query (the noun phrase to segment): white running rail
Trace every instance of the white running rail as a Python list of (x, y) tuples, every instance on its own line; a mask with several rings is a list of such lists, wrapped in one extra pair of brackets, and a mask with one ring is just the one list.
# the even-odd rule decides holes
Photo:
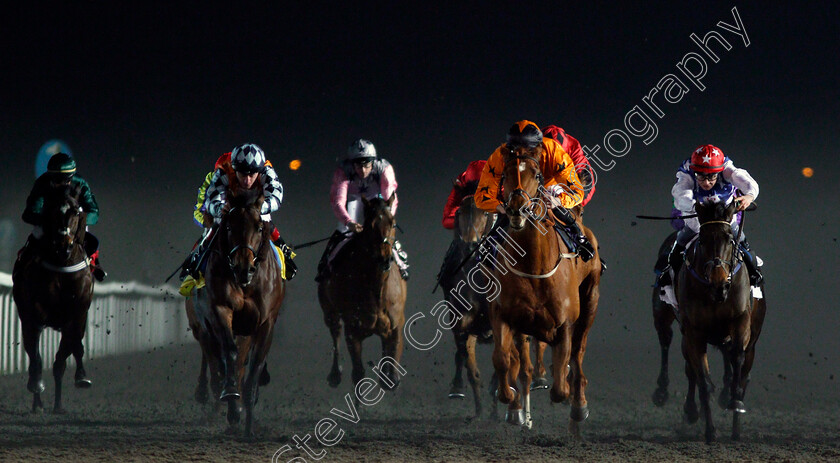
[[(132, 282), (95, 283), (94, 295), (88, 315), (88, 327), (83, 341), (86, 360), (124, 353), (139, 352), (178, 345), (194, 339), (189, 331), (184, 309), (184, 298), (178, 294), (176, 289), (167, 286), (156, 288)], [(27, 371), (28, 359), (22, 345), (21, 328), (12, 294), (12, 276), (0, 271), (0, 374), (9, 374)], [(45, 369), (51, 368), (60, 338), (60, 333), (46, 327), (41, 336), (40, 349)], [(67, 361), (73, 363), (72, 355)]]

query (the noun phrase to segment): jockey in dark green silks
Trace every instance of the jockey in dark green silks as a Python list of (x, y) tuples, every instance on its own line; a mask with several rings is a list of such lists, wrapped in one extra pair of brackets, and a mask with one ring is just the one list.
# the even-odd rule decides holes
[[(44, 200), (49, 191), (56, 188), (68, 186), (80, 192), (78, 199), (80, 207), (86, 214), (86, 222), (88, 226), (97, 224), (99, 216), (99, 208), (95, 198), (87, 182), (82, 178), (76, 175), (76, 162), (71, 155), (64, 153), (57, 153), (49, 159), (46, 172), (37, 179), (26, 201), (26, 208), (22, 215), (22, 220), (34, 226), (32, 233), (18, 258), (19, 260), (28, 259), (35, 242), (41, 238), (44, 232), (42, 228)], [(92, 272), (97, 281), (103, 281), (107, 274), (103, 269), (99, 261), (98, 239), (87, 231), (84, 246), (91, 260)]]

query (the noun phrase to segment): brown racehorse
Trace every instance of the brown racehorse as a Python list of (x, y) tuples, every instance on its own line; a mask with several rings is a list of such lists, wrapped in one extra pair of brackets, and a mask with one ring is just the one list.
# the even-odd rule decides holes
[[(363, 230), (350, 238), (333, 260), (330, 273), (318, 286), (318, 296), (324, 315), (324, 319), (333, 339), (333, 364), (327, 379), (330, 386), (337, 387), (341, 381), (338, 341), (344, 325), (346, 341), (353, 365), (352, 376), (355, 385), (366, 375), (362, 360), (362, 340), (374, 334), (380, 337), (382, 345), (382, 354), (399, 362), (403, 348), (402, 330), (405, 322), (404, 313), (407, 287), (392, 256), (393, 243), (395, 239), (396, 223), (390, 209), (396, 196), (392, 195), (387, 201), (380, 198), (364, 200), (364, 219)], [(383, 388), (394, 389), (399, 383), (399, 371), (388, 362), (382, 367), (380, 381)]]
[(39, 338), (44, 326), (61, 331), (61, 339), (53, 367), (55, 386), (54, 413), (62, 413), (62, 380), (66, 367), (67, 357), (72, 354), (76, 362), (75, 387), (89, 388), (92, 382), (87, 378), (83, 364), (84, 348), (82, 342), (86, 328), (88, 310), (92, 299), (94, 285), (84, 247), (86, 220), (86, 215), (81, 209), (78, 201), (79, 189), (55, 188), (45, 197), (42, 227), (45, 233), (42, 238), (29, 244), (36, 247), (27, 254), (34, 255), (33, 259), (16, 262), (13, 272), (13, 294), (21, 323), (24, 347), (29, 358), (29, 379), (26, 388), (34, 394), (32, 411), (36, 412), (44, 408), (39, 394), (46, 388), (42, 379), (42, 360), (39, 350)]
[[(579, 225), (596, 250), (594, 257), (585, 263), (575, 255), (571, 255), (552, 228), (554, 222), (548, 215), (541, 196), (542, 177), (540, 161), (543, 146), (530, 149), (518, 147), (515, 152), (502, 148), (505, 161), (503, 186), (505, 211), (510, 223), (507, 229), (507, 236), (498, 247), (499, 261), (495, 273), (501, 284), (501, 294), (491, 304), (491, 320), (495, 344), (493, 360), (499, 385), (498, 395), (501, 402), (509, 404), (506, 420), (514, 424), (531, 425), (529, 391), (533, 370), (529, 355), (529, 335), (552, 346), (552, 370), (553, 382), (550, 393), (552, 402), (564, 402), (571, 399), (570, 430), (579, 437), (578, 424), (589, 415), (584, 389), (587, 383), (582, 367), (588, 333), (597, 311), (601, 267), (595, 235), (578, 220)], [(519, 377), (521, 386), (515, 390), (512, 386)]]
[(755, 345), (761, 330), (766, 308), (764, 299), (753, 300), (747, 270), (742, 262), (730, 223), (737, 209), (738, 202), (734, 201), (729, 205), (696, 203), (695, 207), (701, 227), (696, 241), (686, 252), (686, 260), (679, 273), (676, 290), (683, 336), (682, 348), (686, 363), (688, 386), (684, 411), (689, 422), (696, 422), (699, 417), (694, 393), (697, 386), (705, 422), (705, 438), (708, 443), (716, 438), (709, 399), (713, 391), (706, 353), (707, 343), (718, 347), (723, 351), (726, 371), (732, 373), (727, 383), (726, 377), (722, 399), (727, 400), (726, 409), (733, 411), (732, 440), (740, 439), (740, 415), (745, 412), (743, 400), (755, 354)]
[[(463, 187), (464, 197), (455, 217), (454, 238), (450, 247), (448, 260), (441, 273), (440, 282), (446, 300), (460, 311), (462, 316), (451, 329), (456, 343), (455, 368), (455, 375), (452, 381), (449, 398), (460, 399), (465, 397), (462, 371), (466, 363), (469, 382), (473, 392), (476, 418), (481, 416), (482, 412), (480, 393), (482, 386), (480, 374), (476, 359), (476, 342), (488, 343), (492, 341), (492, 332), (489, 319), (489, 302), (487, 294), (480, 294), (467, 283), (469, 276), (480, 264), (477, 258), (470, 258), (459, 270), (458, 266), (469, 256), (475, 252), (480, 240), (493, 227), (494, 215), (478, 209), (473, 198), (476, 187), (474, 182)], [(450, 292), (454, 289), (459, 296), (455, 296)], [(465, 308), (463, 300), (467, 303)]]
[(202, 342), (202, 353), (207, 356), (213, 378), (213, 365), (217, 363), (222, 381), (219, 399), (228, 402), (227, 422), (233, 427), (239, 422), (240, 416), (236, 402), (241, 397), (244, 404), (246, 418), (245, 437), (252, 438), (253, 409), (257, 399), (259, 382), (272, 341), (274, 328), (285, 293), (285, 286), (270, 238), (271, 229), (261, 218), (260, 210), (264, 199), (260, 190), (231, 191), (227, 200), (229, 209), (223, 216), (217, 231), (218, 235), (210, 247), (206, 273), (206, 287), (209, 305), (195, 304), (195, 317), (207, 334)]

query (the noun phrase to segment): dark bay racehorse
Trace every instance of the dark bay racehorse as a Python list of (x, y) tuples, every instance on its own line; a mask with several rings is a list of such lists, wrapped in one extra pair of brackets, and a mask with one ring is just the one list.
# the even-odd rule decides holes
[[(341, 381), (338, 342), (343, 324), (347, 346), (353, 363), (352, 377), (355, 385), (366, 375), (362, 360), (362, 341), (373, 334), (381, 338), (383, 358), (387, 356), (399, 363), (403, 348), (402, 330), (405, 322), (404, 313), (407, 287), (393, 258), (392, 251), (395, 238), (396, 223), (390, 209), (396, 196), (386, 200), (379, 198), (364, 200), (364, 219), (363, 230), (350, 238), (333, 260), (331, 273), (318, 285), (318, 298), (324, 314), (324, 319), (333, 339), (333, 364), (327, 379), (331, 387), (337, 387)], [(392, 389), (398, 385), (400, 372), (390, 362), (376, 370), (383, 388)]]
[(274, 328), (285, 293), (284, 281), (270, 239), (271, 228), (261, 219), (260, 210), (264, 199), (261, 190), (229, 191), (228, 202), (229, 210), (224, 214), (217, 231), (218, 235), (211, 246), (206, 272), (206, 287), (209, 304), (194, 304), (196, 320), (207, 334), (200, 337), (203, 355), (207, 356), (212, 380), (214, 365), (218, 365), (218, 376), (222, 381), (218, 399), (228, 402), (227, 422), (233, 427), (239, 422), (240, 416), (236, 401), (242, 397), (246, 416), (245, 437), (253, 437), (253, 410), (257, 397), (259, 382), (272, 341)]
[(686, 250), (685, 262), (676, 281), (676, 291), (683, 337), (682, 349), (686, 362), (688, 385), (684, 411), (689, 422), (696, 422), (699, 416), (695, 399), (695, 385), (699, 391), (701, 406), (705, 419), (705, 436), (707, 443), (716, 439), (709, 398), (713, 391), (706, 352), (707, 344), (719, 347), (723, 353), (726, 373), (731, 373), (730, 379), (725, 376), (722, 400), (728, 400), (725, 407), (733, 412), (732, 440), (740, 439), (740, 415), (745, 412), (744, 396), (755, 354), (755, 346), (761, 330), (766, 308), (764, 299), (753, 300), (747, 270), (742, 263), (736, 239), (733, 235), (730, 223), (737, 209), (738, 202), (734, 201), (729, 205), (696, 203), (695, 207), (701, 227), (696, 242)]
[[(503, 189), (505, 193), (504, 206), (510, 223), (506, 230), (508, 235), (498, 247), (498, 263), (495, 273), (501, 284), (501, 294), (491, 304), (491, 320), (495, 344), (493, 361), (499, 384), (498, 395), (501, 402), (509, 404), (506, 421), (531, 426), (529, 392), (533, 371), (529, 350), (529, 335), (552, 346), (552, 370), (553, 382), (550, 393), (552, 402), (565, 402), (571, 399), (570, 430), (579, 437), (578, 424), (588, 416), (585, 388), (587, 383), (582, 367), (588, 333), (597, 311), (601, 267), (595, 235), (578, 220), (579, 225), (596, 250), (595, 256), (586, 263), (567, 249), (552, 228), (554, 223), (541, 198), (542, 175), (540, 162), (543, 146), (531, 149), (519, 148), (512, 152), (505, 147), (503, 151), (505, 162)], [(512, 387), (519, 378), (519, 388)]]
[(66, 367), (67, 357), (72, 354), (76, 362), (75, 387), (88, 388), (92, 382), (87, 378), (83, 364), (84, 349), (82, 342), (86, 329), (87, 315), (92, 298), (94, 285), (84, 247), (86, 215), (81, 209), (78, 201), (79, 189), (63, 188), (53, 189), (45, 198), (42, 228), (45, 235), (40, 239), (29, 243), (34, 249), (27, 253), (35, 258), (17, 261), (13, 272), (13, 294), (21, 323), (24, 347), (29, 358), (29, 377), (27, 388), (33, 395), (32, 411), (36, 412), (44, 408), (39, 394), (46, 388), (42, 379), (42, 360), (39, 350), (39, 338), (45, 326), (61, 331), (61, 339), (53, 367), (55, 390), (54, 413), (62, 413), (62, 380)]
[[(455, 365), (455, 375), (452, 381), (449, 398), (457, 399), (464, 398), (464, 383), (462, 377), (462, 371), (466, 363), (469, 382), (473, 392), (475, 411), (475, 417), (480, 417), (482, 412), (480, 393), (482, 386), (480, 374), (476, 359), (476, 342), (488, 343), (492, 341), (492, 332), (489, 319), (489, 302), (487, 294), (479, 294), (467, 283), (470, 275), (480, 264), (476, 256), (470, 259), (459, 269), (457, 267), (469, 256), (475, 252), (480, 240), (492, 227), (494, 220), (494, 215), (481, 210), (476, 207), (473, 195), (477, 185), (473, 182), (463, 187), (464, 198), (455, 216), (454, 238), (450, 247), (448, 260), (441, 273), (440, 282), (446, 300), (460, 311), (463, 316), (451, 330), (454, 336), (456, 346)], [(451, 292), (454, 288), (461, 298), (456, 298)], [(464, 300), (469, 306), (464, 308)]]

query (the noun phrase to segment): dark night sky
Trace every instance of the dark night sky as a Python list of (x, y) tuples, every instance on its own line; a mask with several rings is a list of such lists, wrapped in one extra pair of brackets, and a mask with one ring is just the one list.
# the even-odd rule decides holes
[[(239, 4), (223, 9), (175, 7), (163, 4), (127, 7), (84, 2), (64, 10), (6, 7), (0, 51), (4, 84), (0, 88), (0, 142), (4, 171), (0, 217), (19, 224), (16, 246), (22, 244), (28, 229), (18, 220), (31, 184), (33, 160), (40, 145), (50, 138), (65, 139), (77, 156), (80, 175), (89, 180), (103, 210), (101, 223), (92, 229), (102, 240), (103, 259), (114, 279), (159, 283), (180, 261), (200, 231), (190, 222), (195, 190), (218, 155), (246, 141), (260, 144), (276, 166), (287, 193), (275, 220), (288, 241), (300, 242), (329, 235), (335, 222), (327, 205), (328, 183), (336, 158), (355, 137), (368, 137), (395, 166), (400, 186), (400, 219), (414, 271), (408, 311), (422, 310), (434, 297), (427, 294), (451, 235), (440, 227), (440, 216), (452, 180), (472, 159), (488, 157), (512, 122), (526, 117), (544, 126), (556, 122), (587, 145), (599, 144), (610, 129), (623, 128), (624, 115), (666, 74), (677, 73), (676, 64), (687, 52), (699, 52), (688, 36), (718, 29), (733, 46), (715, 63), (709, 62), (703, 93), (693, 86), (678, 104), (663, 103), (664, 117), (656, 120), (660, 135), (647, 147), (634, 137), (631, 151), (600, 176), (595, 199), (587, 210), (586, 222), (598, 235), (611, 272), (604, 278), (602, 308), (638, 313), (639, 325), (647, 324), (650, 271), (659, 242), (670, 230), (664, 223), (631, 223), (635, 214), (668, 214), (674, 169), (697, 145), (713, 142), (754, 176), (761, 186), (760, 209), (748, 221), (746, 232), (764, 260), (774, 307), (784, 319), (806, 309), (834, 307), (837, 293), (831, 272), (838, 262), (837, 180), (840, 170), (837, 155), (840, 90), (838, 75), (840, 7), (836, 3), (692, 2), (677, 8), (668, 3), (615, 7), (612, 2), (581, 5), (559, 2), (528, 6), (520, 2), (493, 8), (486, 4), (396, 7), (394, 3), (319, 6), (302, 1), (267, 9)], [(301, 276), (292, 284), (291, 297), (314, 300), (313, 272), (322, 248), (300, 251)], [(751, 43), (717, 27), (718, 20), (733, 24), (732, 7), (737, 7)], [(299, 157), (302, 169), (293, 173), (284, 166)], [(815, 169), (811, 180), (799, 175), (805, 165)], [(837, 322), (833, 309), (825, 316)]]

